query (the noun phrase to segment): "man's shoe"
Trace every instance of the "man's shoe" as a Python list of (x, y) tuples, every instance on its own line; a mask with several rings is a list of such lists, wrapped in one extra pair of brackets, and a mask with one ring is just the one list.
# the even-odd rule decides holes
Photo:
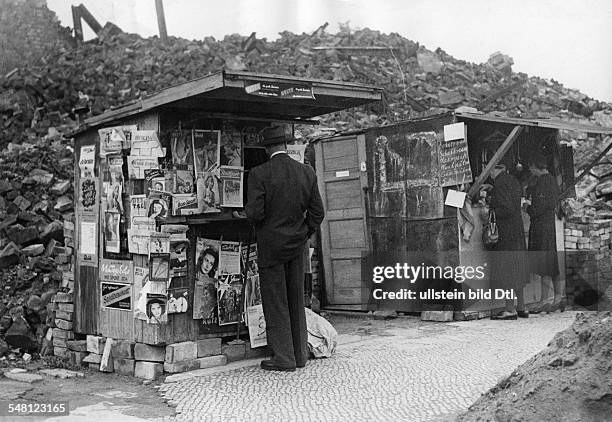
[(296, 364), (296, 367), (299, 368), (304, 368), (306, 365), (306, 363), (299, 363), (301, 364)]
[(517, 311), (517, 316), (520, 318), (529, 318), (529, 311), (525, 311), (527, 310), (523, 311)]
[(292, 366), (281, 366), (272, 360), (263, 360), (265, 361), (261, 361), (260, 367), (264, 370), (275, 371), (294, 372), (296, 368)]

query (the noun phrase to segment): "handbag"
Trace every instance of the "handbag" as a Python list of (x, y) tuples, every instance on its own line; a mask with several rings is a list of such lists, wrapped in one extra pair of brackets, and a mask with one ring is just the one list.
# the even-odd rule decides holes
[(495, 211), (490, 208), (487, 222), (483, 228), (482, 238), (483, 242), (486, 247), (492, 247), (496, 245), (499, 239), (499, 234), (497, 225), (496, 220)]

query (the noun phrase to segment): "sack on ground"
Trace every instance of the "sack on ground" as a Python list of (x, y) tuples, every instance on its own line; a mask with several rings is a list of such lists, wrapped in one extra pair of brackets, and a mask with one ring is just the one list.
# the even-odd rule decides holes
[(315, 358), (326, 357), (330, 357), (335, 351), (337, 344), (338, 333), (331, 323), (308, 308), (305, 308), (308, 337), (308, 345), (309, 351), (313, 354)]

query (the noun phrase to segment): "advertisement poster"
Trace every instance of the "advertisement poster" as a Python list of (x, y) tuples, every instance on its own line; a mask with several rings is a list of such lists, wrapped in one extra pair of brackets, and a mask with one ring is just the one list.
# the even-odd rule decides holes
[(157, 157), (143, 156), (139, 156), (131, 155), (127, 157), (128, 171), (129, 178), (134, 180), (145, 179), (145, 170), (152, 169), (158, 169), (159, 165)]
[(79, 257), (80, 265), (98, 267), (98, 262), (97, 255), (98, 223), (94, 221), (81, 221), (79, 230), (80, 240)]
[(146, 308), (147, 322), (150, 324), (167, 324), (167, 299), (166, 295), (151, 293), (147, 293), (146, 300)]
[(219, 321), (219, 325), (226, 325), (238, 323), (242, 321), (242, 314), (243, 286), (241, 274), (227, 274), (220, 276), (217, 291), (217, 304)]
[(129, 260), (116, 260), (102, 259), (100, 269), (100, 281), (113, 282), (123, 284), (133, 284), (133, 261)]
[(197, 184), (197, 192), (198, 208), (201, 213), (217, 213), (221, 212), (220, 207), (220, 199), (218, 179), (213, 172), (203, 172), (198, 175)]
[(80, 175), (81, 178), (92, 178), (96, 175), (94, 173), (95, 165), (95, 158), (96, 146), (94, 145), (81, 146), (79, 163)]
[(98, 180), (95, 178), (81, 178), (79, 182), (79, 199), (78, 206), (80, 210), (83, 215), (95, 215), (98, 203)]
[(212, 171), (219, 167), (220, 157), (220, 144), (221, 132), (217, 130), (193, 130), (193, 143), (194, 165), (195, 174)]
[(101, 282), (101, 304), (102, 308), (123, 310), (128, 311), (132, 311), (132, 286), (128, 284)]
[(104, 157), (110, 154), (120, 154), (126, 142), (126, 140), (122, 132), (117, 128), (106, 128), (104, 129), (99, 129), (98, 132), (100, 140), (100, 155)]
[(267, 345), (266, 328), (266, 324), (263, 311), (263, 307), (260, 303), (259, 305), (251, 306), (247, 308), (247, 315), (249, 335), (251, 348), (261, 347)]
[(242, 180), (243, 170), (241, 167), (236, 167), (222, 166), (219, 171), (219, 175), (221, 182), (221, 207), (243, 207), (243, 178)]

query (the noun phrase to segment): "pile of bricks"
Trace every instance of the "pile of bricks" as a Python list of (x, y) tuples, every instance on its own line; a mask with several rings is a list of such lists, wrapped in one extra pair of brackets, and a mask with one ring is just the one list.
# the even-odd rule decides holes
[(51, 309), (53, 309), (54, 315), (54, 319), (52, 331), (53, 351), (53, 355), (66, 358), (69, 357), (68, 341), (74, 340), (74, 334), (72, 330), (72, 324), (74, 311), (73, 294), (60, 292), (55, 295), (55, 296), (52, 302)]
[(574, 299), (589, 289), (595, 291), (598, 296), (608, 296), (608, 300), (612, 300), (610, 288), (612, 284), (612, 220), (601, 220), (582, 218), (568, 220), (565, 224), (565, 258), (567, 289), (567, 294), (570, 299)]

